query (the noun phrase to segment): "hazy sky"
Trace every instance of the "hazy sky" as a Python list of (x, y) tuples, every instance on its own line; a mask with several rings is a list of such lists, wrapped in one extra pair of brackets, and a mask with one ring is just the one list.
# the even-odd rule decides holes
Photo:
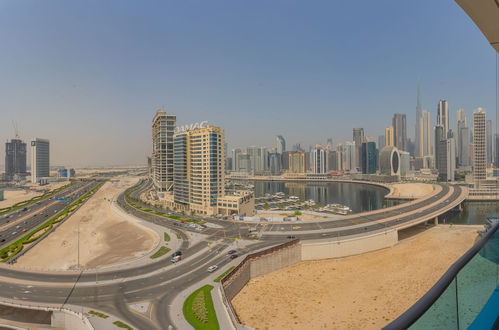
[[(204, 120), (224, 128), (230, 147), (253, 145), (273, 146), (276, 133), (284, 135), (289, 146), (297, 142), (304, 144), (324, 143), (329, 136), (336, 141), (351, 139), (351, 127), (364, 127), (367, 135), (375, 137), (381, 134), (395, 112), (408, 113), (408, 132), (413, 136), (417, 85), (421, 84), (423, 107), (431, 111), (434, 122), (437, 102), (442, 97), (449, 101), (453, 127), (457, 108), (464, 108), (469, 116), (474, 108), (482, 105), (492, 117), (495, 111), (495, 52), (469, 18), (453, 0), (312, 1), (272, 0), (129, 1), (3, 0), (0, 4), (0, 137), (2, 142), (14, 136), (11, 120), (17, 120), (21, 137), (26, 140), (35, 136), (50, 139), (52, 164), (68, 166), (142, 164), (150, 151), (150, 123), (155, 110), (164, 105), (166, 110), (177, 115), (179, 125)], [(3, 160), (4, 143), (0, 147)]]

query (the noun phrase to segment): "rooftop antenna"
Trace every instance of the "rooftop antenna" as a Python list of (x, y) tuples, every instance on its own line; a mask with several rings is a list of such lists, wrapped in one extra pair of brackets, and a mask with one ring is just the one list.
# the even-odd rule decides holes
[(19, 139), (18, 128), (18, 127), (17, 123), (13, 120), (12, 122), (14, 130), (16, 140), (17, 139)]

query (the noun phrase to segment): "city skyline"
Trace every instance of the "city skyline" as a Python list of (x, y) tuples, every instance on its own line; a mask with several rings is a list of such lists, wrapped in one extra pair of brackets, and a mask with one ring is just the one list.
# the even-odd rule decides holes
[[(407, 114), (407, 135), (414, 141), (416, 86), (421, 85), (421, 108), (430, 112), (433, 127), (438, 99), (448, 99), (451, 127), (455, 128), (455, 110), (463, 108), (469, 118), (479, 106), (494, 114), (494, 53), (470, 19), (453, 3), (420, 2), (416, 4), (376, 3), (360, 9), (358, 4), (335, 4), (318, 2), (312, 7), (297, 3), (286, 5), (284, 12), (278, 4), (265, 4), (266, 15), (261, 16), (262, 1), (250, 5), (232, 4), (225, 9), (222, 2), (200, 5), (194, 10), (186, 5), (159, 3), (138, 6), (125, 1), (112, 21), (107, 21), (114, 7), (95, 3), (60, 6), (56, 1), (43, 5), (28, 1), (24, 3), (1, 3), (0, 34), (6, 45), (0, 57), (2, 80), (0, 138), (3, 142), (14, 137), (11, 120), (18, 121), (21, 139), (26, 142), (34, 136), (43, 136), (52, 141), (51, 154), (54, 165), (81, 166), (142, 165), (150, 151), (148, 131), (151, 116), (159, 107), (178, 115), (180, 125), (209, 119), (210, 124), (224, 127), (229, 148), (253, 145), (273, 146), (276, 135), (283, 134), (290, 145), (300, 143), (305, 146), (323, 143), (332, 136), (334, 143), (351, 140), (351, 127), (364, 127), (367, 136), (376, 137), (383, 134), (394, 113)], [(380, 27), (377, 23), (384, 14), (397, 18)], [(439, 11), (446, 11), (447, 23), (441, 22)], [(259, 134), (254, 132), (253, 122), (259, 122)], [(354, 15), (360, 16), (355, 25), (349, 19)], [(79, 25), (90, 22), (88, 30), (82, 30)], [(364, 61), (367, 56), (378, 58), (376, 62)], [(136, 24), (132, 28), (127, 24), (133, 19)], [(63, 32), (57, 27), (62, 24), (67, 27)], [(128, 148), (121, 148), (124, 140)]]

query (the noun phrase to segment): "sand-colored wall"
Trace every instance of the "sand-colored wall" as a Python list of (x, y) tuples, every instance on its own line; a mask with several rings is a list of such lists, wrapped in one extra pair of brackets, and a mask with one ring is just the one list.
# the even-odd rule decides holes
[(242, 289), (249, 281), (251, 279), (250, 272), (250, 266), (251, 262), (247, 262), (238, 270), (237, 274), (233, 275), (230, 282), (224, 283), (223, 288), (228, 301), (231, 301)]
[(252, 278), (270, 273), (276, 270), (290, 266), (301, 261), (301, 246), (298, 244), (279, 250), (269, 255), (265, 255), (251, 260), (250, 269), (250, 277)]
[(224, 291), (228, 301), (231, 301), (236, 294), (247, 284), (250, 279), (259, 276), (268, 274), (272, 272), (295, 264), (301, 261), (301, 245), (296, 241), (291, 241), (275, 247), (268, 248), (262, 251), (250, 254), (231, 272), (221, 281)]
[(301, 253), (303, 261), (308, 260), (313, 260), (334, 258), (338, 258), (360, 254), (394, 246), (398, 241), (398, 235), (396, 230), (389, 230), (369, 235), (339, 240), (304, 241), (301, 243), (302, 249)]

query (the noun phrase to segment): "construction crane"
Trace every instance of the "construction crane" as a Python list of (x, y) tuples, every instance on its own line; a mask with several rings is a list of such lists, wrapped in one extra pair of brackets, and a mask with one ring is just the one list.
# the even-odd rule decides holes
[(18, 128), (17, 122), (16, 122), (13, 120), (12, 122), (14, 130), (16, 140), (17, 139), (19, 139)]

